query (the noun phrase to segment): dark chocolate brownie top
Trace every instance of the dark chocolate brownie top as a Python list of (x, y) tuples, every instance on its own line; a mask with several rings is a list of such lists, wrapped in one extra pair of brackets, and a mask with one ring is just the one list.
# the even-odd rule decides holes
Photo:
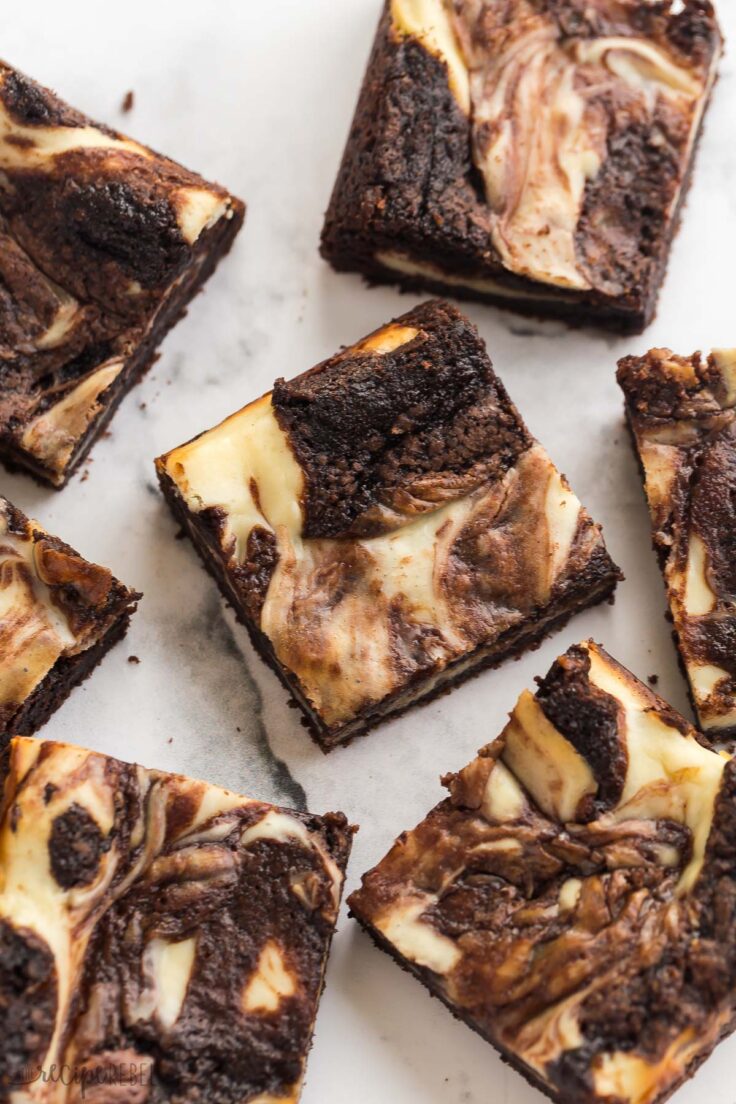
[(387, 5), (325, 227), (324, 250), (339, 262), (342, 250), (365, 252), (367, 259), (412, 275), (488, 280), (489, 292), (500, 277), (554, 297), (585, 296), (642, 312), (661, 276), (671, 226), (722, 44), (714, 12), (708, 0), (641, 4), (630, 0), (504, 0), (395, 0)]
[(101, 640), (116, 620), (132, 612), (140, 595), (121, 584), (107, 568), (86, 561), (73, 549), (28, 519), (5, 499), (0, 496), (0, 594), (2, 598), (2, 618), (0, 622), (0, 732), (4, 732), (7, 722), (40, 684), (60, 659), (78, 656)]
[[(298, 1100), (329, 944), (337, 914), (352, 832), (341, 813), (321, 817), (293, 813), (198, 782), (130, 765), (71, 746), (17, 738), (12, 744), (0, 818), (3, 860), (0, 899), (0, 1101), (9, 1101), (14, 1085), (38, 1083), (37, 1070), (66, 1067), (89, 1089), (113, 1081), (112, 1097), (138, 1103), (168, 1101), (225, 1104)], [(30, 855), (36, 872), (30, 883), (25, 875)]]
[(95, 123), (63, 103), (53, 93), (0, 62), (0, 444), (29, 453), (52, 481), (61, 483), (76, 446), (99, 410), (98, 399), (122, 371), (125, 358), (151, 329), (157, 313), (184, 272), (198, 261), (197, 243), (211, 225), (242, 210), (242, 205), (222, 189), (115, 131)]
[(483, 342), (471, 323), (445, 302), (434, 301), (418, 307), (291, 382), (278, 381), (274, 390), (211, 430), (157, 461), (166, 492), (177, 495), (237, 598), (240, 609), (268, 639), (280, 664), (288, 671), (325, 727), (336, 731), (399, 693), (422, 695), (424, 681), (482, 645), (492, 646), (508, 631), (537, 624), (551, 607), (570, 608), (610, 587), (617, 576), (596, 526), (539, 444), (531, 436), (491, 367)]
[(718, 349), (709, 355), (678, 356), (666, 349), (654, 349), (643, 357), (627, 357), (619, 362), (618, 378), (625, 395), (628, 414), (644, 472), (655, 542), (666, 579), (671, 610), (701, 727), (715, 738), (736, 731), (736, 456), (736, 352)]
[(496, 376), (475, 327), (453, 307), (442, 301), (431, 301), (406, 314), (388, 332), (384, 329), (290, 381), (276, 380), (272, 400), (276, 418), (288, 437), (305, 477), (303, 536), (312, 537), (373, 536), (405, 524), (407, 518), (433, 510), (441, 503), (469, 493), (488, 480), (500, 478), (532, 444), (531, 437)]
[(350, 899), (351, 911), (471, 1023), (564, 1104), (660, 1099), (687, 1075), (690, 1065), (708, 1054), (734, 1017), (736, 824), (732, 809), (736, 777), (733, 762), (703, 746), (690, 725), (600, 648), (590, 642), (570, 649), (541, 682), (537, 695), (523, 693), (502, 736), (463, 771), (444, 780), (451, 793), (416, 829), (403, 835)]

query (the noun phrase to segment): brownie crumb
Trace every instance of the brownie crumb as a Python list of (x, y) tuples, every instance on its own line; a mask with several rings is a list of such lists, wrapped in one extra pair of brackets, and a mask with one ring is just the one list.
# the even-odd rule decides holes
[(139, 665), (141, 661), (139, 657), (135, 655), (130, 655), (127, 660), (129, 664)]
[(656, 686), (659, 681), (659, 676), (656, 674), (650, 674), (648, 677), (648, 683), (652, 686)]
[(124, 96), (121, 106), (121, 112), (125, 114), (129, 113), (133, 109), (135, 102), (135, 93), (130, 89)]

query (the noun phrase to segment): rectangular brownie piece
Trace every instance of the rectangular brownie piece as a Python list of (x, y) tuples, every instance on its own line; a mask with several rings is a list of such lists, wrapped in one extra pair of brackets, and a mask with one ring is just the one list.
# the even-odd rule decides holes
[(692, 167), (694, 152), (721, 51), (721, 35), (709, 0), (652, 3), (606, 0), (387, 0), (323, 229), (322, 254), (337, 270), (362, 272), (369, 279), (493, 302), (523, 312), (637, 333), (651, 321)]
[[(0, 819), (0, 1102), (103, 1101), (241, 1104), (293, 1104), (298, 1100), (353, 834), (342, 814), (312, 815), (293, 812), (198, 781), (137, 766), (70, 745), (17, 738), (11, 744)], [(48, 1094), (51, 1071), (64, 1069), (68, 1077)]]
[(619, 362), (618, 379), (625, 396), (627, 417), (643, 473), (652, 523), (653, 539), (665, 580), (675, 637), (690, 687), (691, 696), (702, 730), (713, 739), (736, 739), (736, 350), (716, 350), (708, 356), (679, 357), (667, 349), (654, 349), (642, 357), (627, 356)]
[(74, 549), (48, 533), (0, 495), (0, 746), (13, 734), (29, 735), (41, 726), (68, 695), (74, 686), (86, 678), (110, 648), (124, 636), (140, 595), (119, 582), (107, 568), (85, 561)]
[(120, 400), (152, 363), (161, 340), (229, 248), (244, 219), (244, 204), (223, 189), (104, 125), (95, 123), (19, 72), (0, 61), (0, 459), (56, 487), (62, 487), (112, 415)]
[(536, 694), (523, 692), (503, 733), (465, 769), (443, 780), (451, 793), (413, 830), (403, 834), (349, 900), (350, 910), (375, 939), (540, 1090), (560, 1104), (659, 1104), (690, 1076), (736, 1023), (736, 838), (734, 761), (709, 749), (683, 718), (591, 641), (568, 649), (539, 684)]
[(319, 743), (325, 751), (385, 718), (534, 643), (576, 611), (610, 596), (620, 575), (606, 552), (602, 535), (540, 445), (531, 436), (493, 370), (478, 331), (449, 304), (435, 301), (424, 304), (292, 381), (278, 380), (274, 389), (219, 425), (156, 461), (163, 492), (225, 594), (251, 632), (255, 646), (300, 703)]

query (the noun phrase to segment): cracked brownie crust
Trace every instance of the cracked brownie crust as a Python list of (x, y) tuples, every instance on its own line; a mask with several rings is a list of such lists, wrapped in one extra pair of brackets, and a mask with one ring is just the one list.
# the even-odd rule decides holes
[(573, 612), (611, 595), (620, 575), (606, 552), (601, 534), (539, 444), (530, 435), (493, 370), (477, 331), (453, 308), (440, 301), (424, 304), (296, 379), (285, 382), (214, 429), (157, 460), (162, 489), (225, 594), (248, 627), (256, 646), (296, 697), (323, 749), (330, 747), (534, 643)]
[(696, 144), (721, 49), (720, 33), (708, 0), (655, 3), (555, 0), (389, 0), (385, 7), (323, 230), (322, 253), (337, 269), (363, 272), (368, 278), (488, 300), (520, 311), (637, 332), (651, 320), (690, 174)]
[(534, 694), (523, 693), (503, 734), (462, 771), (443, 780), (451, 793), (415, 830), (403, 834), (349, 900), (351, 911), (376, 939), (546, 1095), (565, 1104), (660, 1104), (691, 1074), (734, 1025), (733, 871), (736, 860), (733, 801), (736, 774), (731, 760), (710, 750), (687, 722), (596, 645), (588, 642), (563, 654)]
[(47, 532), (0, 496), (0, 692), (0, 742), (13, 734), (25, 735), (34, 732), (64, 700), (74, 686), (86, 677), (109, 649), (126, 633), (130, 618), (141, 595), (118, 582), (107, 568), (88, 562), (73, 549)]
[(0, 62), (0, 455), (12, 466), (22, 467), (55, 486), (63, 486), (125, 394), (151, 364), (158, 344), (233, 241), (244, 217), (244, 205), (224, 190), (115, 131), (94, 123), (59, 100), (53, 93)]
[[(294, 1104), (298, 1100), (353, 833), (342, 814), (313, 815), (291, 812), (190, 779), (141, 768), (72, 746), (17, 738), (11, 744), (0, 817), (0, 1100), (47, 1101), (48, 1087), (35, 1071), (65, 1068), (75, 1075), (54, 1085), (54, 1102), (71, 1104), (84, 1099), (119, 1099), (138, 1104), (205, 1100), (215, 1104)], [(35, 877), (26, 876), (30, 857)]]
[(678, 356), (666, 349), (654, 349), (643, 357), (626, 357), (619, 362), (618, 379), (625, 396), (627, 416), (643, 471), (652, 524), (653, 541), (663, 571), (676, 638), (701, 728), (713, 739), (736, 739), (736, 485), (736, 351), (719, 349), (708, 355)]

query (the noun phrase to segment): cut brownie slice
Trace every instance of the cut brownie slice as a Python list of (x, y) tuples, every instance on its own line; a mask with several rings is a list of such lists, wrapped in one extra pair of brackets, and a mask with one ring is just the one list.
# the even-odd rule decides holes
[(0, 496), (0, 745), (12, 734), (29, 735), (39, 728), (79, 682), (86, 678), (110, 648), (124, 636), (140, 595), (124, 586), (105, 568), (86, 561), (74, 550), (30, 520)]
[(611, 595), (619, 575), (606, 551), (601, 534), (539, 444), (530, 435), (493, 370), (477, 330), (451, 306), (436, 301), (421, 306), (290, 382), (278, 380), (273, 391), (215, 428), (157, 460), (162, 489), (223, 590), (251, 632), (255, 645), (301, 704), (323, 749), (365, 731), (369, 726), (534, 643), (573, 613)]
[(337, 270), (359, 271), (370, 279), (486, 300), (534, 315), (556, 316), (624, 331), (640, 331), (652, 318), (691, 171), (694, 152), (721, 51), (721, 35), (709, 0), (665, 0), (655, 3), (613, 0), (387, 0), (323, 230), (322, 253)]
[(664, 574), (676, 639), (701, 729), (714, 739), (736, 738), (736, 350), (715, 351), (707, 358), (698, 353), (688, 358), (677, 356), (667, 349), (654, 349), (643, 357), (626, 357), (619, 362), (618, 379), (625, 395), (628, 419), (644, 475), (652, 523), (653, 541)]
[(444, 780), (451, 794), (414, 830), (404, 834), (348, 901), (352, 912), (376, 940), (543, 1092), (561, 1104), (649, 1104), (662, 1101), (697, 1068), (736, 1023), (736, 838), (734, 762), (702, 745), (693, 727), (599, 647), (591, 642), (572, 648), (556, 662), (536, 693), (523, 692), (502, 735), (463, 771)]
[[(211, 1102), (219, 1104), (293, 1104), (298, 1100), (353, 833), (341, 813), (321, 817), (289, 811), (187, 778), (145, 769), (69, 745), (17, 738), (11, 743), (0, 827), (0, 1101), (42, 1101)], [(48, 1093), (51, 1070), (67, 1070), (67, 1078)]]
[(231, 244), (244, 218), (244, 205), (222, 189), (106, 126), (96, 124), (20, 73), (0, 62), (0, 457), (11, 466), (19, 465), (53, 486), (61, 487), (86, 453), (124, 395), (152, 363), (160, 341)]

